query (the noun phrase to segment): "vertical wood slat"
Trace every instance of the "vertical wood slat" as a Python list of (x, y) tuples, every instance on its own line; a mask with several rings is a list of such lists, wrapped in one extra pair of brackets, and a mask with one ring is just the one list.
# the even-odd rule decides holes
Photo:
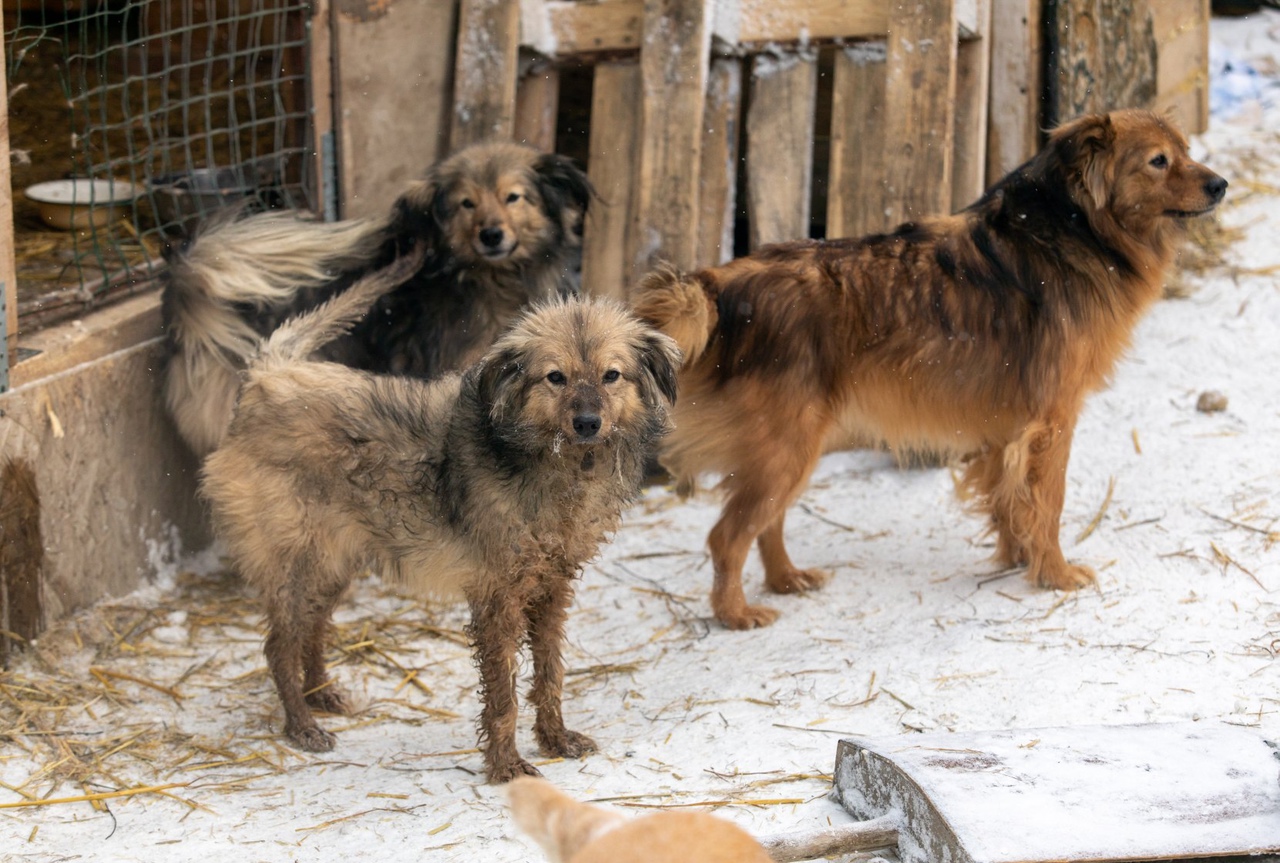
[(309, 99), (312, 116), (312, 148), (316, 156), (313, 160), (313, 179), (317, 193), (319, 210), (322, 215), (336, 219), (337, 189), (331, 187), (339, 178), (329, 173), (325, 155), (336, 164), (336, 152), (326, 152), (336, 146), (334, 119), (334, 83), (333, 79), (334, 47), (332, 20), (334, 13), (330, 0), (314, 0), (311, 12), (310, 40)]
[(545, 64), (533, 68), (518, 81), (514, 123), (514, 139), (546, 152), (554, 152), (556, 144), (556, 121), (558, 108), (560, 76), (558, 70)]
[(885, 143), (886, 208), (889, 224), (951, 212), (951, 197), (958, 26), (952, 0), (892, 0), (887, 41), (885, 102), (890, 108), (883, 116)]
[(951, 197), (953, 210), (959, 210), (976, 200), (986, 188), (986, 162), (988, 115), (988, 97), (991, 51), (991, 0), (976, 0), (976, 16), (981, 38), (960, 42), (957, 48), (957, 66), (954, 128), (955, 132), (953, 172)]
[(346, 0), (335, 0), (331, 37), (337, 45), (333, 82), (341, 180), (340, 217), (347, 218), (384, 214), (409, 181), (416, 179), (447, 151), (458, 0), (423, 3), (368, 4)]
[(811, 198), (815, 100), (817, 87), (817, 60), (799, 55), (776, 56), (760, 54), (753, 59), (751, 101), (747, 114), (747, 139), (748, 161), (747, 192), (751, 247), (777, 242), (808, 237)]
[(714, 0), (645, 0), (641, 57), (642, 107), (641, 146), (637, 184), (637, 239), (636, 260), (640, 272), (646, 271), (664, 259), (686, 270), (697, 265), (698, 182)]
[(1049, 73), (1050, 109), (1049, 124), (1056, 124), (1083, 114), (1125, 107), (1152, 107), (1156, 98), (1157, 49), (1152, 11), (1147, 0), (1055, 0), (1048, 29), (1051, 66)]
[(726, 262), (733, 257), (737, 175), (742, 88), (742, 60), (735, 58), (718, 58), (712, 62), (705, 113), (700, 172), (699, 209), (697, 265), (710, 266)]
[(589, 208), (584, 234), (582, 289), (591, 295), (625, 299), (634, 274), (636, 238), (632, 229), (637, 204), (634, 194), (639, 146), (641, 72), (637, 62), (604, 62), (595, 66), (589, 146), (588, 174), (600, 198)]
[(885, 213), (884, 140), (885, 86), (886, 82), (885, 43), (871, 42), (844, 47), (834, 56), (831, 143), (828, 192), (827, 237), (855, 237), (889, 228)]
[(998, 109), (989, 113), (987, 152), (987, 177), (990, 184), (1017, 167), (1034, 154), (1040, 145), (1042, 76), (1041, 12), (1043, 0), (992, 0), (990, 81), (988, 101)]
[[(9, 119), (7, 100), (8, 88), (6, 70), (0, 66), (0, 280), (3, 284), (3, 294), (0, 299), (4, 304), (7, 345), (7, 361), (11, 366), (16, 363), (16, 346), (18, 327), (17, 313), (15, 244), (10, 160)], [(0, 47), (3, 47), (3, 14), (0, 10)]]
[(520, 0), (462, 0), (459, 18), (452, 127), (449, 147), (453, 150), (491, 138), (510, 138), (514, 130), (518, 53), (520, 34)]

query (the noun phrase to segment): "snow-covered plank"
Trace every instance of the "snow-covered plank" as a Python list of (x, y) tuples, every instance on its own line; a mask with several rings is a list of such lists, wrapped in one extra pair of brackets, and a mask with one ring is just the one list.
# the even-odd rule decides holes
[(459, 16), (454, 88), (453, 115), (450, 141), (452, 150), (491, 138), (511, 138), (514, 128), (518, 50), (520, 27), (520, 5), (518, 0), (462, 0)]
[(736, 58), (720, 58), (712, 61), (704, 119), (700, 175), (698, 245), (697, 264), (704, 266), (726, 262), (733, 257), (733, 244), (739, 135), (741, 119), (742, 61)]

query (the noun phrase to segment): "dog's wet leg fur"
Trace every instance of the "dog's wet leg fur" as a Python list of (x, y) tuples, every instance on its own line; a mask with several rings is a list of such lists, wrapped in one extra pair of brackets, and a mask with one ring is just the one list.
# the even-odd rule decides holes
[(533, 681), (529, 698), (536, 711), (534, 732), (542, 751), (549, 757), (576, 758), (597, 751), (597, 744), (587, 735), (566, 729), (562, 714), (562, 697), (564, 666), (560, 646), (563, 642), (567, 611), (572, 599), (571, 572), (550, 577), (545, 589), (533, 598), (528, 611), (530, 648), (533, 664)]
[(343, 589), (336, 589), (321, 598), (324, 606), (314, 617), (304, 645), (304, 691), (307, 703), (314, 709), (337, 715), (347, 715), (350, 711), (343, 693), (330, 679), (324, 660), (324, 651), (331, 628), (332, 613), (343, 594)]
[[(305, 614), (302, 609), (313, 605), (307, 598), (298, 596), (287, 586), (276, 594), (267, 597), (268, 630), (264, 651), (285, 712), (285, 735), (303, 749), (314, 752), (331, 751), (336, 741), (334, 735), (320, 728), (311, 712), (303, 687), (303, 677), (315, 616)], [(289, 579), (292, 584), (300, 584), (295, 570)], [(294, 568), (306, 566), (302, 561), (294, 561)], [(327, 616), (319, 619), (327, 622)]]
[(481, 593), (468, 596), (471, 618), (467, 631), (479, 671), (482, 708), (479, 721), (479, 736), (489, 781), (501, 785), (519, 775), (540, 776), (540, 772), (519, 754), (515, 740), (518, 704), (517, 683), (517, 655), (528, 628), (527, 607), (530, 595), (537, 585), (536, 578), (525, 575), (501, 586), (495, 585)]
[(789, 557), (784, 544), (785, 509), (759, 536), (757, 542), (765, 573), (765, 584), (771, 591), (782, 594), (802, 592), (822, 587), (830, 578), (830, 573), (815, 568), (803, 569), (796, 567)]

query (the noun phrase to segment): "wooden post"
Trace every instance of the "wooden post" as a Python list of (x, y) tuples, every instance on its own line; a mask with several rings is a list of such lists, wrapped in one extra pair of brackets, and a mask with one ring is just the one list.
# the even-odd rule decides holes
[(1210, 0), (1165, 0), (1159, 5), (1155, 20), (1158, 56), (1156, 110), (1171, 115), (1183, 131), (1192, 134), (1203, 132), (1209, 127), (1208, 71)]
[(885, 211), (884, 138), (885, 88), (886, 77), (885, 46), (884, 42), (868, 42), (845, 47), (835, 53), (833, 72), (833, 91), (828, 191), (827, 236), (831, 238), (859, 236), (888, 229)]
[(977, 25), (979, 38), (961, 41), (957, 48), (957, 77), (954, 127), (955, 132), (952, 192), (952, 210), (959, 210), (976, 200), (986, 188), (986, 166), (991, 35), (991, 0), (976, 0)]
[(635, 240), (631, 226), (635, 216), (634, 188), (639, 148), (641, 74), (638, 62), (603, 62), (595, 67), (589, 147), (588, 174), (601, 199), (589, 208), (584, 235), (582, 288), (591, 295), (625, 299), (634, 274)]
[(409, 182), (422, 176), (426, 169), (445, 154), (447, 147), (458, 0), (415, 3), (370, 3), (365, 0), (332, 0), (336, 9), (332, 37), (337, 44), (334, 78), (341, 184), (341, 217), (346, 218), (384, 214)]
[(699, 266), (717, 265), (732, 259), (734, 251), (734, 232), (742, 88), (742, 61), (736, 58), (719, 58), (712, 61), (705, 113), (700, 172), (698, 240), (697, 262)]
[(559, 99), (560, 72), (544, 62), (536, 65), (520, 78), (517, 88), (514, 133), (515, 140), (537, 148), (545, 152), (554, 152), (556, 144), (556, 124)]
[(890, 224), (951, 211), (951, 198), (958, 30), (953, 0), (892, 0), (887, 43), (885, 104), (891, 108), (884, 113), (886, 196), (886, 210)]
[(1153, 19), (1147, 0), (1055, 0), (1050, 28), (1050, 124), (1057, 124), (1085, 113), (1105, 111), (1123, 107), (1150, 107), (1155, 103), (1157, 52)]
[(332, 21), (334, 11), (329, 0), (314, 0), (309, 21), (310, 44), (309, 105), (312, 120), (313, 180), (317, 194), (316, 205), (319, 213), (328, 221), (337, 220), (339, 212), (339, 184), (337, 144), (334, 122), (334, 93), (333, 82), (334, 48)]
[(714, 0), (645, 0), (641, 60), (642, 104), (641, 145), (637, 186), (637, 266), (642, 273), (664, 259), (688, 270), (697, 264), (698, 170), (700, 164)]
[[(3, 285), (3, 294), (0, 298), (5, 308), (5, 341), (8, 349), (0, 352), (0, 362), (6, 362), (10, 368), (16, 363), (18, 325), (17, 312), (17, 291), (12, 190), (10, 160), (9, 127), (7, 97), (8, 89), (6, 71), (0, 64), (0, 281)], [(3, 14), (0, 10), (0, 48), (3, 48)], [(7, 367), (3, 378), (8, 380)]]
[(1034, 155), (1040, 144), (1043, 81), (1042, 64), (1041, 11), (1043, 0), (992, 0), (989, 104), (998, 108), (989, 114), (986, 170), (988, 183), (993, 183)]
[(459, 20), (451, 144), (453, 150), (491, 138), (511, 138), (514, 130), (518, 52), (520, 32), (520, 0), (462, 0)]
[(794, 54), (780, 57), (769, 54), (757, 54), (753, 62), (751, 101), (747, 118), (748, 173), (747, 191), (751, 247), (788, 240), (808, 238), (812, 189), (812, 165), (817, 69), (817, 58)]

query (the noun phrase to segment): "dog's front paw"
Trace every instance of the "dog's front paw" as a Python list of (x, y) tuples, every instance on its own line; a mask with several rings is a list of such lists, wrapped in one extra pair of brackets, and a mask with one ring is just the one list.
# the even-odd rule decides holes
[(757, 628), (771, 625), (779, 617), (779, 611), (765, 606), (754, 606), (745, 604), (736, 609), (728, 610), (720, 610), (716, 612), (717, 619), (727, 628), (735, 630), (743, 630)]
[(832, 578), (830, 573), (817, 569), (800, 569), (792, 567), (778, 572), (767, 572), (765, 580), (768, 588), (773, 592), (783, 594), (804, 592), (819, 588)]
[(1093, 569), (1087, 566), (1072, 564), (1066, 564), (1061, 567), (1054, 569), (1045, 568), (1040, 571), (1036, 580), (1041, 587), (1059, 590), (1073, 591), (1095, 583), (1096, 577)]
[(306, 701), (309, 706), (314, 709), (337, 715), (350, 715), (350, 709), (341, 690), (330, 684), (324, 688), (310, 693), (306, 697)]
[(550, 757), (579, 758), (598, 751), (598, 747), (593, 739), (584, 734), (566, 729), (562, 729), (556, 734), (539, 734), (539, 742), (544, 753)]
[(336, 736), (314, 724), (309, 726), (286, 728), (285, 734), (297, 747), (310, 752), (327, 752), (332, 750), (336, 743)]
[(540, 771), (527, 761), (517, 756), (488, 765), (487, 773), (489, 784), (504, 784), (520, 776), (542, 777)]

